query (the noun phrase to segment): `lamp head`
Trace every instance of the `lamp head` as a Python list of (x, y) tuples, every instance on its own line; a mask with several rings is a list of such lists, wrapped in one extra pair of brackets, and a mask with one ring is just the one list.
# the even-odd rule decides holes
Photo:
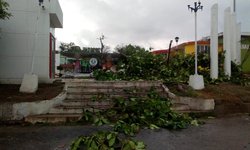
[(192, 13), (193, 9), (189, 4), (188, 6), (188, 10), (191, 10)]
[(178, 44), (179, 37), (175, 37), (176, 44), (177, 42)]
[(43, 4), (44, 0), (39, 0), (39, 6), (41, 6)]

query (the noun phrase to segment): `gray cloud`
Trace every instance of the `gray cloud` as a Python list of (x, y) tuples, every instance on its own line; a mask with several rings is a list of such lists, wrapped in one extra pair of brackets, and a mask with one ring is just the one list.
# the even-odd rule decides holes
[[(64, 13), (64, 29), (60, 30), (57, 30), (57, 34), (58, 40), (69, 42), (70, 41), (74, 42), (82, 46), (99, 46), (98, 38), (102, 33), (107, 37), (104, 42), (107, 45), (114, 47), (119, 44), (126, 44), (130, 43), (140, 45), (149, 48), (150, 45), (156, 49), (166, 48), (170, 39), (172, 39), (176, 36), (180, 36), (180, 42), (189, 41), (194, 40), (194, 14), (187, 9), (187, 4), (193, 5), (194, 0), (69, 0), (59, 0)], [(198, 32), (199, 38), (209, 35), (210, 29), (210, 7), (215, 3), (219, 1), (220, 9), (221, 7), (220, 14), (222, 14), (224, 8), (231, 3), (227, 0), (200, 0), (204, 6), (204, 10), (198, 13)], [(240, 6), (241, 13), (250, 6), (250, 2), (247, 8)], [(238, 3), (245, 4), (246, 0), (239, 0)], [(222, 30), (222, 22), (220, 21), (220, 30)], [(241, 20), (245, 20), (247, 19), (241, 16)], [(222, 15), (220, 15), (220, 20), (223, 20)]]

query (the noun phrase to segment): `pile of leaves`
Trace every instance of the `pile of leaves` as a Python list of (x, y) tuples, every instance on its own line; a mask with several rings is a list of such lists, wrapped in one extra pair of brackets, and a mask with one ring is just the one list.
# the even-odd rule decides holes
[[(138, 150), (145, 149), (143, 142), (137, 142), (130, 139), (131, 136), (133, 136), (140, 131), (141, 128), (157, 129), (161, 128), (170, 129), (182, 129), (187, 128), (190, 124), (198, 125), (198, 121), (193, 119), (187, 115), (180, 114), (173, 111), (171, 108), (172, 105), (169, 99), (160, 96), (153, 90), (145, 97), (138, 97), (120, 98), (114, 99), (113, 107), (104, 111), (92, 112), (85, 110), (82, 118), (84, 122), (89, 122), (97, 125), (112, 124), (113, 128), (113, 131), (102, 133), (98, 133), (92, 136), (82, 137), (79, 138), (73, 142), (72, 147), (83, 144), (89, 149), (93, 148), (101, 149), (101, 147), (109, 147), (106, 149), (115, 149), (116, 145), (121, 149), (127, 149), (123, 147), (131, 147), (128, 149), (133, 150), (133, 149)], [(122, 133), (127, 137), (122, 140), (117, 137), (117, 133)], [(109, 139), (111, 133), (114, 137), (112, 141)], [(114, 143), (113, 141), (118, 141)]]
[(90, 136), (82, 136), (75, 140), (75, 141), (71, 146), (71, 150), (77, 150), (81, 147), (82, 147), (89, 150), (130, 150), (145, 150), (146, 145), (142, 142), (138, 142), (132, 139), (124, 139), (120, 138), (118, 133), (116, 132), (111, 132), (105, 131), (107, 132), (99, 132)]
[[(117, 65), (117, 71), (115, 72), (103, 70), (95, 70), (94, 75), (95, 79), (100, 80), (162, 80), (165, 84), (187, 83), (190, 75), (194, 74), (194, 68), (195, 60), (194, 55), (185, 55), (181, 53), (177, 53), (170, 56), (170, 62), (167, 61), (167, 55), (156, 55), (138, 46), (129, 45), (122, 47), (116, 49), (123, 57), (121, 57)], [(232, 74), (231, 78), (225, 75), (223, 70), (224, 60), (224, 54), (222, 53), (219, 54), (219, 79), (213, 81), (210, 77), (210, 59), (208, 54), (204, 53), (200, 53), (198, 56), (198, 73), (204, 76), (205, 83), (209, 83), (228, 82), (228, 81), (239, 84), (245, 84), (249, 82), (244, 76), (241, 67), (232, 62)]]

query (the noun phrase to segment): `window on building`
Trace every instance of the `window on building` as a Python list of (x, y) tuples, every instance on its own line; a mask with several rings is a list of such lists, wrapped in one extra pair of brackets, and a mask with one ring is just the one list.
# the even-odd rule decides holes
[(197, 52), (200, 53), (209, 53), (210, 49), (210, 46), (204, 45), (198, 45), (197, 48)]

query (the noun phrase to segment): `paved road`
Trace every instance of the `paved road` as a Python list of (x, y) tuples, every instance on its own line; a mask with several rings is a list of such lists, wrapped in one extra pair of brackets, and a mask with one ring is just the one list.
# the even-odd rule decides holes
[[(147, 145), (147, 150), (250, 150), (250, 115), (241, 115), (239, 116), (235, 116), (220, 118), (206, 120), (206, 124), (198, 127), (191, 127), (187, 129), (179, 131), (171, 131), (162, 129), (158, 131), (143, 130), (137, 135), (136, 139), (143, 140)], [(0, 150), (65, 150), (70, 144), (72, 140), (76, 137), (80, 135), (87, 135), (98, 130), (107, 130), (109, 127), (104, 127), (98, 128), (90, 126), (27, 126), (23, 127), (19, 126), (7, 126), (9, 127), (0, 126)]]

